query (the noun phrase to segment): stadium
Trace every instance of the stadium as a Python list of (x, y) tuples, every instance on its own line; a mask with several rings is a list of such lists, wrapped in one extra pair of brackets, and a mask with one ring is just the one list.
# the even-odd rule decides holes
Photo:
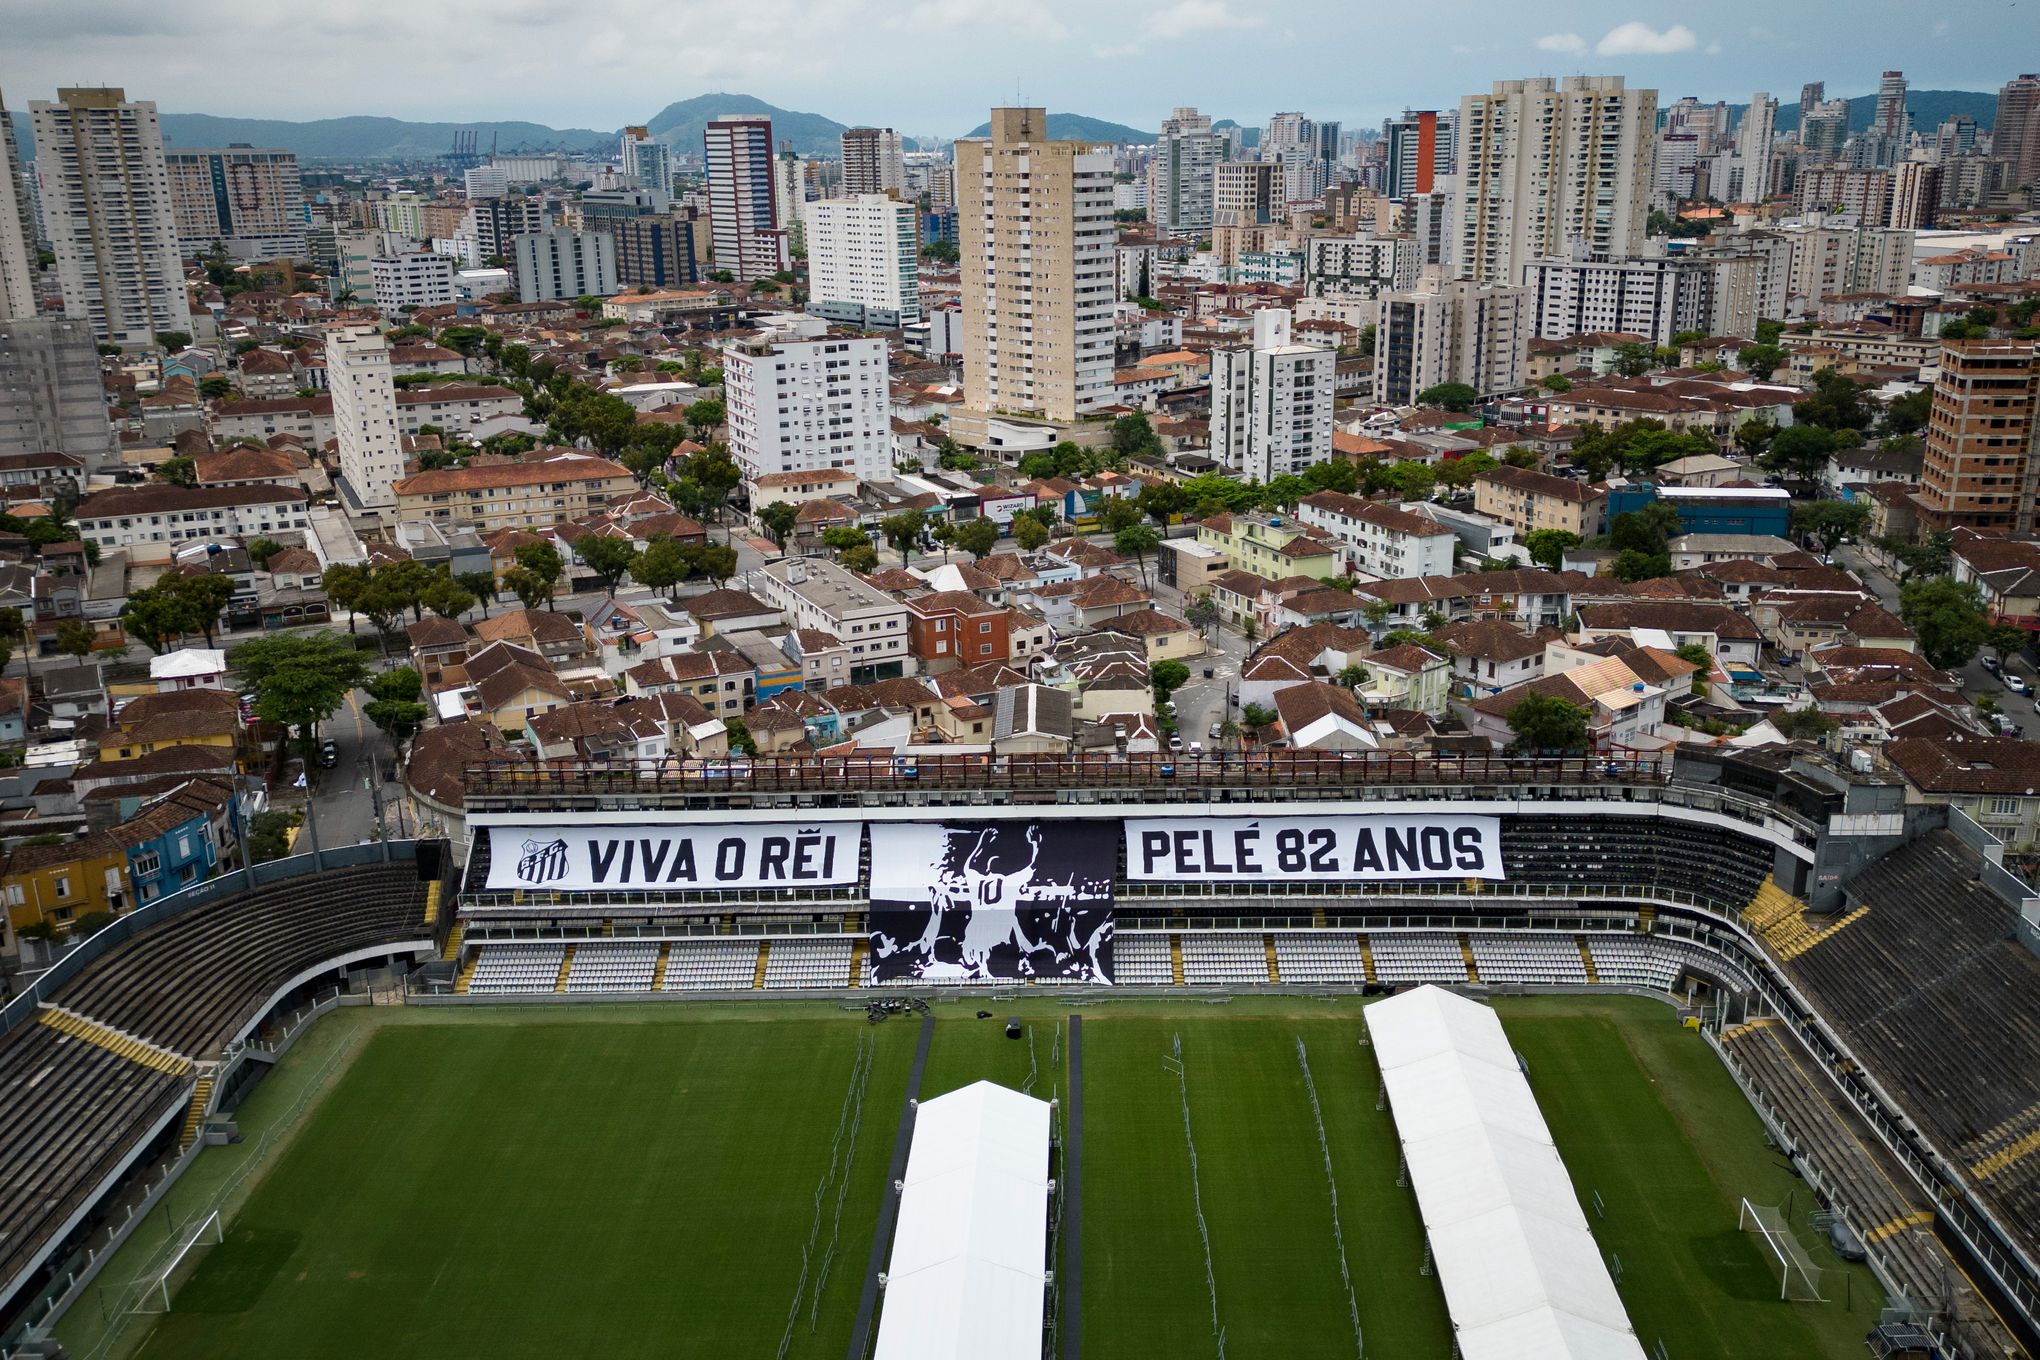
[(121, 917), (7, 1005), (0, 1044), (0, 1355), (13, 1356), (446, 1354), (1663, 1356), (2032, 1355), (2040, 1306), (2040, 904), (1987, 829), (1878, 777), (1801, 754), (1715, 753), (1668, 762), (1290, 754), (1258, 762), (1024, 760), (742, 765), (661, 777), (603, 768), (470, 770), (453, 840), (362, 845), (232, 873)]

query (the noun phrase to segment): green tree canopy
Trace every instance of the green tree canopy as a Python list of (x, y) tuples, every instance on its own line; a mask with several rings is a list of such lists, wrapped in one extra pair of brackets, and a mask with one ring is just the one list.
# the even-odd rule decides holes
[(1791, 510), (1791, 529), (1795, 536), (1811, 535), (1820, 539), (1827, 551), (1832, 553), (1843, 538), (1859, 535), (1868, 524), (1870, 511), (1866, 501), (1819, 500), (1795, 502)]
[(630, 573), (638, 560), (638, 551), (629, 538), (589, 535), (576, 544), (576, 552), (583, 564), (596, 575), (605, 592), (614, 592), (623, 577)]
[(1946, 576), (1909, 581), (1901, 587), (1899, 615), (1914, 630), (1922, 656), (1939, 669), (1956, 669), (1973, 659), (1990, 637), (1990, 625), (1979, 588), (1973, 583), (1959, 582)]
[(1532, 531), (1523, 538), (1523, 545), (1533, 561), (1551, 570), (1559, 570), (1566, 550), (1580, 546), (1580, 536), (1567, 530), (1544, 529)]
[(1432, 386), (1416, 394), (1415, 403), (1421, 406), (1437, 406), (1453, 412), (1467, 412), (1479, 398), (1478, 390), (1468, 384), (1457, 382), (1448, 382)]
[(797, 524), (798, 508), (792, 504), (782, 500), (770, 502), (757, 510), (757, 520), (782, 548), (786, 546)]
[(952, 543), (959, 549), (971, 553), (974, 559), (981, 559), (995, 550), (1000, 536), (997, 524), (991, 520), (979, 517), (953, 525)]
[(334, 633), (314, 632), (302, 634), (280, 634), (247, 642), (232, 650), (230, 664), (242, 680), (245, 692), (254, 695), (253, 711), (264, 720), (297, 729), (304, 757), (309, 765), (316, 728), (345, 702), (348, 694), (368, 680), (367, 668), (352, 644)]
[(918, 509), (908, 509), (883, 518), (879, 526), (881, 534), (901, 556), (903, 564), (910, 561), (912, 553), (920, 547), (921, 537), (928, 527), (928, 518), (925, 511)]
[[(565, 565), (556, 548), (549, 542), (519, 546), (514, 553), (515, 569), (520, 570), (540, 587), (540, 591), (549, 609), (553, 608), (553, 590), (565, 572)], [(525, 592), (513, 586), (513, 590), (523, 600)], [(530, 600), (525, 600), (526, 608), (532, 607)]]
[(1016, 544), (1024, 551), (1036, 551), (1046, 545), (1051, 537), (1050, 530), (1037, 519), (1029, 516), (1016, 516), (1012, 522), (1011, 531)]
[(1505, 719), (1516, 737), (1510, 749), (1517, 754), (1576, 753), (1587, 750), (1589, 739), (1589, 710), (1555, 696), (1531, 693), (1511, 707)]
[(1817, 482), (1826, 471), (1835, 448), (1835, 436), (1833, 430), (1817, 425), (1796, 425), (1777, 431), (1763, 457), (1763, 465), (1780, 475), (1804, 483)]

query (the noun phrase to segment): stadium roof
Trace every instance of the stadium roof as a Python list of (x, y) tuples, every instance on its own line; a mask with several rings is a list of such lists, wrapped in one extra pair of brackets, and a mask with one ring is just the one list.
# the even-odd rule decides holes
[(1364, 1011), (1463, 1360), (1644, 1360), (1637, 1341), (1538, 1107), (1493, 1010), (1437, 987), (1425, 986), (1369, 1007)]
[(880, 1320), (874, 1360), (1040, 1360), (1045, 1302), (1050, 1104), (994, 1084), (982, 1081), (918, 1104)]

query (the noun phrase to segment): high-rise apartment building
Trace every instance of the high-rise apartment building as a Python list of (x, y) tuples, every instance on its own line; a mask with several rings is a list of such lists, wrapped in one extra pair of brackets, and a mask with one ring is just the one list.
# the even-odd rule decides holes
[(1113, 215), (1113, 157), (1109, 148), (1076, 141), (1047, 140), (1045, 108), (994, 108), (989, 136), (956, 143), (964, 334), (965, 406), (974, 413), (1017, 412), (1065, 422), (1112, 402), (1114, 288), (1116, 231)]
[(892, 329), (920, 320), (917, 210), (913, 204), (882, 194), (865, 194), (850, 198), (817, 201), (808, 208), (809, 310), (828, 319), (872, 329)]
[(1911, 133), (1911, 119), (1906, 104), (1908, 84), (1902, 71), (1888, 70), (1883, 73), (1879, 83), (1872, 126), (1872, 131), (1880, 134), (1895, 146), (1902, 146)]
[(1770, 196), (1770, 174), (1778, 101), (1761, 91), (1754, 94), (1737, 131), (1736, 156), (1741, 181), (1731, 192), (1735, 201), (1763, 203)]
[(371, 262), (371, 290), (374, 306), (386, 318), (423, 308), (449, 305), (455, 301), (454, 276), (455, 262), (452, 257), (429, 252), (412, 251), (392, 256), (374, 258)]
[(490, 165), (468, 168), (463, 173), (463, 189), (466, 197), (470, 199), (500, 197), (508, 193), (511, 181), (507, 172), (501, 166)]
[(750, 479), (770, 473), (838, 468), (853, 471), (861, 481), (886, 478), (891, 468), (891, 430), (887, 346), (882, 339), (775, 340), (768, 338), (731, 344), (722, 352), (730, 454)]
[(536, 196), (506, 195), (471, 200), (463, 232), (473, 244), (471, 264), (486, 265), (493, 261), (508, 264), (513, 253), (512, 243), (518, 235), (544, 231), (552, 222), (552, 211), (546, 201)]
[(1328, 346), (1295, 343), (1292, 336), (1292, 314), (1286, 309), (1266, 308), (1255, 312), (1252, 346), (1214, 350), (1211, 355), (1211, 445), (1214, 456), (1263, 482), (1294, 473), (1332, 456), (1336, 351)]
[(1940, 197), (1943, 165), (1922, 161), (1908, 160), (1897, 163), (1891, 171), (1891, 197), (1883, 225), (1894, 229), (1910, 231), (1922, 230), (1932, 227)]
[[(635, 187), (662, 195), (669, 200), (672, 191), (674, 172), (670, 147), (652, 136), (645, 126), (624, 127), (620, 142), (621, 172)], [(662, 209), (666, 203), (662, 200), (658, 205)]]
[(1668, 346), (1681, 331), (1753, 335), (1755, 316), (1744, 317), (1740, 328), (1724, 330), (1715, 327), (1715, 293), (1718, 275), (1717, 262), (1662, 256), (1615, 260), (1580, 255), (1571, 258), (1531, 262), (1523, 270), (1523, 286), (1529, 292), (1533, 338), (1557, 340), (1592, 333), (1623, 333), (1648, 337), (1655, 345)]
[(1992, 136), (1992, 157), (2006, 164), (2009, 186), (2015, 188), (2027, 186), (2040, 179), (2040, 74), (2021, 74), (2001, 87), (1998, 96)]
[(218, 241), (231, 256), (242, 259), (296, 258), (305, 254), (305, 207), (296, 153), (285, 150), (234, 146), (220, 149), (167, 149), (165, 155), (178, 236), (184, 254), (199, 255)]
[(328, 385), (333, 405), (333, 428), (340, 455), (341, 474), (354, 506), (370, 511), (396, 511), (395, 482), (403, 473), (403, 449), (398, 424), (390, 352), (385, 338), (374, 326), (348, 325), (328, 329), (325, 348)]
[(39, 193), (67, 316), (89, 322), (100, 342), (150, 346), (161, 332), (192, 333), (192, 322), (157, 111), (152, 101), (127, 101), (123, 89), (60, 89), (54, 102), (31, 102)]
[(607, 298), (619, 290), (614, 237), (603, 231), (576, 231), (559, 227), (513, 237), (513, 268), (521, 303), (589, 296)]
[(1960, 527), (2025, 534), (2033, 529), (2036, 490), (2040, 490), (2040, 457), (2035, 457), (2036, 402), (2040, 402), (2040, 357), (2032, 341), (1970, 340), (1944, 342), (1926, 433), (1921, 488), (1915, 499), (1924, 527), (1937, 532)]
[(1260, 226), (1287, 223), (1287, 202), (1282, 164), (1272, 161), (1230, 161), (1220, 163), (1214, 168), (1212, 225), (1220, 227)]
[(1802, 130), (1806, 120), (1825, 99), (1825, 86), (1823, 81), (1806, 82), (1802, 87), (1798, 107), (1800, 123)]
[(790, 141), (783, 143), (773, 165), (775, 198), (779, 222), (786, 232), (790, 251), (806, 251), (806, 212), (808, 204), (809, 162), (797, 155)]
[(1623, 78), (1574, 76), (1557, 83), (1549, 78), (1497, 82), (1490, 94), (1464, 97), (1458, 118), (1459, 247), (1453, 254), (1461, 278), (1510, 285), (1528, 260), (1561, 256), (1579, 239), (1598, 255), (1626, 256), (1640, 253), (1647, 223), (1657, 92), (1625, 88)]
[(841, 133), (842, 190), (847, 195), (895, 193), (904, 196), (908, 188), (901, 135), (893, 128), (853, 127)]
[[(0, 455), (59, 452), (84, 458), (88, 468), (97, 469), (117, 459), (117, 448), (100, 382), (100, 363), (93, 332), (86, 321), (24, 312), (12, 317), (0, 315)], [(6, 222), (0, 219), (0, 235), (6, 232)]]
[(1410, 405), (1425, 390), (1446, 383), (1465, 383), (1484, 396), (1518, 390), (1522, 385), (1522, 361), (1532, 334), (1530, 294), (1525, 289), (1464, 280), (1446, 282), (1436, 270), (1428, 270), (1416, 289), (1383, 298), (1375, 350), (1375, 401), (1390, 405)]
[(636, 215), (602, 224), (615, 240), (617, 277), (620, 286), (647, 286), (658, 290), (697, 283), (695, 230), (703, 225), (674, 213)]
[(1177, 107), (1162, 124), (1150, 168), (1148, 218), (1166, 234), (1184, 235), (1208, 231), (1214, 224), (1214, 172), (1225, 158), (1225, 140), (1211, 129), (1212, 120), (1191, 107)]
[(1799, 136), (1802, 147), (1810, 161), (1816, 165), (1839, 161), (1848, 138), (1848, 104), (1846, 100), (1823, 101), (1802, 118)]
[(705, 141), (715, 268), (728, 271), (737, 282), (751, 282), (790, 269), (791, 258), (787, 235), (780, 216), (774, 169), (771, 124), (765, 116), (735, 115), (715, 119), (706, 125)]
[(0, 100), (0, 318), (33, 316), (39, 307), (33, 211), (18, 162), (12, 118)]
[(1457, 115), (1453, 111), (1406, 110), (1401, 116), (1384, 121), (1382, 134), (1388, 148), (1383, 193), (1398, 200), (1433, 191), (1436, 176), (1453, 173)]

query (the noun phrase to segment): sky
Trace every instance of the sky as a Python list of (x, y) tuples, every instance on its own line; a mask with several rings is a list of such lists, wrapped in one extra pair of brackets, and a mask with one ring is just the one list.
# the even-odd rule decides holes
[(1898, 0), (1718, 0), (1706, 5), (1580, 0), (1560, 6), (1496, 0), (1006, 0), (590, 0), (330, 0), (287, 5), (208, 0), (146, 5), (137, 0), (0, 0), (0, 95), (14, 109), (69, 85), (118, 85), (167, 112), (298, 119), (360, 114), (457, 121), (513, 119), (605, 130), (646, 119), (668, 103), (710, 91), (747, 92), (778, 106), (920, 134), (957, 135), (982, 121), (989, 106), (1021, 102), (1153, 128), (1178, 103), (1254, 125), (1281, 108), (1364, 126), (1405, 107), (1445, 107), (1497, 80), (1535, 75), (1620, 74), (1670, 100), (1685, 94), (1740, 103), (1759, 88), (1791, 104), (1806, 80), (1825, 80), (1830, 97), (1872, 92), (1883, 68), (1902, 68), (1915, 88), (1991, 89), (2040, 60), (2040, 0), (1975, 0), (1934, 10)]

